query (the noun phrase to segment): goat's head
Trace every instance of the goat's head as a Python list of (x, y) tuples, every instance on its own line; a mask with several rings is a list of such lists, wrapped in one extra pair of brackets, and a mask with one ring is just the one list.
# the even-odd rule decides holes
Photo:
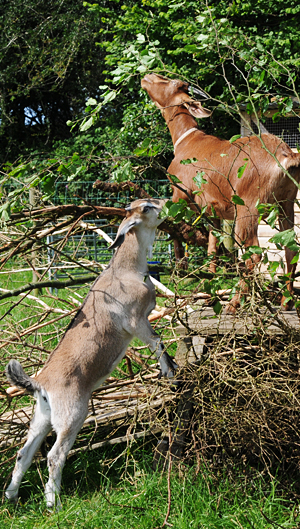
[(158, 199), (138, 199), (126, 207), (126, 217), (122, 222), (118, 230), (117, 235), (115, 240), (109, 248), (112, 249), (119, 247), (124, 242), (125, 236), (129, 231), (141, 225), (143, 225), (145, 229), (151, 230), (155, 230), (163, 220), (158, 217), (166, 201)]
[(163, 110), (169, 107), (179, 106), (184, 105), (192, 115), (197, 118), (206, 118), (212, 115), (210, 111), (202, 107), (202, 103), (191, 98), (188, 93), (189, 87), (188, 83), (177, 79), (173, 80), (156, 74), (148, 74), (142, 79), (141, 84), (142, 88), (146, 90), (148, 94), (158, 108)]

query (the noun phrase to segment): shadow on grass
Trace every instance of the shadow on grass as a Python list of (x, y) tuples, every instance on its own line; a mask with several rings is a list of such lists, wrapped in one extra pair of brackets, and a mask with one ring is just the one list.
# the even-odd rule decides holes
[(21, 486), (19, 503), (15, 508), (5, 502), (1, 508), (1, 528), (161, 528), (166, 515), (170, 499), (170, 515), (167, 522), (174, 528), (296, 528), (300, 525), (298, 512), (299, 496), (299, 488), (296, 475), (292, 478), (278, 474), (272, 478), (256, 469), (236, 465), (211, 469), (203, 465), (196, 473), (196, 466), (182, 463), (178, 466), (174, 466), (170, 476), (171, 501), (168, 494), (168, 474), (152, 470), (152, 448), (151, 443), (134, 442), (131, 446), (120, 445), (91, 452), (81, 453), (68, 459), (64, 470), (62, 496), (63, 510), (59, 513), (52, 513), (47, 511), (43, 497), (41, 476), (46, 481), (47, 474), (44, 463), (39, 466), (40, 475), (37, 471), (36, 466), (32, 466)]

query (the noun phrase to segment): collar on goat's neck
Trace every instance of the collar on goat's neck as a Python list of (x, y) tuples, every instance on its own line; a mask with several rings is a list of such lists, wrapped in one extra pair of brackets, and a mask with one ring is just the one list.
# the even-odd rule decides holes
[(188, 130), (180, 136), (177, 140), (174, 145), (174, 154), (177, 146), (189, 135), (193, 132), (198, 130), (198, 128), (196, 127), (194, 127)]
[[(174, 154), (176, 154), (175, 151), (179, 144), (190, 134), (198, 129), (196, 120), (191, 115), (182, 105), (176, 105), (173, 107), (167, 107), (163, 108), (157, 105), (160, 109), (170, 131), (174, 145)], [(185, 131), (174, 141), (177, 135), (177, 131), (180, 131), (180, 129)]]

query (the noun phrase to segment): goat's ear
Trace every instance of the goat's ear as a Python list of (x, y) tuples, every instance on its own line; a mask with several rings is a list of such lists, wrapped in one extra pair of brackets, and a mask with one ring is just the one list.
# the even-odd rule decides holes
[(136, 226), (142, 222), (143, 221), (139, 218), (130, 217), (124, 219), (119, 227), (115, 240), (110, 246), (109, 249), (114, 249), (120, 246), (124, 242), (125, 236), (134, 226)]
[(211, 111), (208, 110), (203, 107), (202, 106), (200, 102), (193, 100), (191, 100), (187, 102), (184, 102), (184, 104), (190, 113), (192, 115), (197, 118), (207, 118), (211, 116)]

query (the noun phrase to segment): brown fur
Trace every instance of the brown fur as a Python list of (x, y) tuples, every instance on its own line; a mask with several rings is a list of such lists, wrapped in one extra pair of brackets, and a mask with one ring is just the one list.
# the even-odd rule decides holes
[[(207, 214), (212, 215), (214, 209), (219, 219), (235, 220), (235, 237), (238, 244), (244, 244), (246, 248), (253, 245), (258, 246), (258, 212), (255, 206), (258, 200), (262, 203), (277, 203), (280, 207), (280, 229), (285, 230), (294, 226), (294, 203), (298, 188), (284, 169), (288, 171), (298, 184), (300, 180), (300, 154), (293, 152), (290, 147), (277, 137), (269, 134), (262, 134), (261, 139), (255, 136), (241, 138), (232, 143), (207, 134), (198, 129), (192, 132), (177, 145), (173, 160), (168, 170), (171, 175), (175, 175), (182, 181), (183, 187), (190, 192), (199, 190), (193, 179), (198, 172), (205, 172), (204, 178), (207, 182), (201, 186), (202, 194), (194, 195), (196, 203), (200, 206), (208, 205)], [(171, 80), (150, 73), (142, 81), (142, 86), (161, 111), (169, 128), (174, 146), (183, 133), (198, 125), (194, 117), (207, 117), (211, 114), (203, 108), (200, 102), (193, 100), (188, 94), (188, 84), (178, 80)], [(295, 265), (290, 265), (294, 253), (286, 249), (287, 272), (293, 275), (295, 271)], [(217, 248), (217, 240), (210, 232), (208, 254), (216, 253)], [(176, 202), (180, 198), (187, 200), (186, 194), (173, 187), (173, 201)], [(260, 259), (260, 255), (253, 255), (252, 260), (246, 260), (246, 265), (249, 271)], [(228, 309), (233, 313), (239, 304), (239, 295), (235, 296)], [(233, 195), (237, 195), (243, 199), (245, 205), (234, 205), (231, 199)], [(247, 168), (239, 180), (238, 169), (246, 163), (248, 158)], [(181, 160), (196, 158), (196, 163), (186, 165), (180, 164)], [(219, 224), (217, 219), (213, 222), (218, 228)], [(180, 250), (177, 257), (182, 257), (182, 250)], [(290, 281), (287, 288), (293, 289)], [(214, 263), (211, 270), (215, 270)], [(196, 209), (192, 203), (191, 208)]]

